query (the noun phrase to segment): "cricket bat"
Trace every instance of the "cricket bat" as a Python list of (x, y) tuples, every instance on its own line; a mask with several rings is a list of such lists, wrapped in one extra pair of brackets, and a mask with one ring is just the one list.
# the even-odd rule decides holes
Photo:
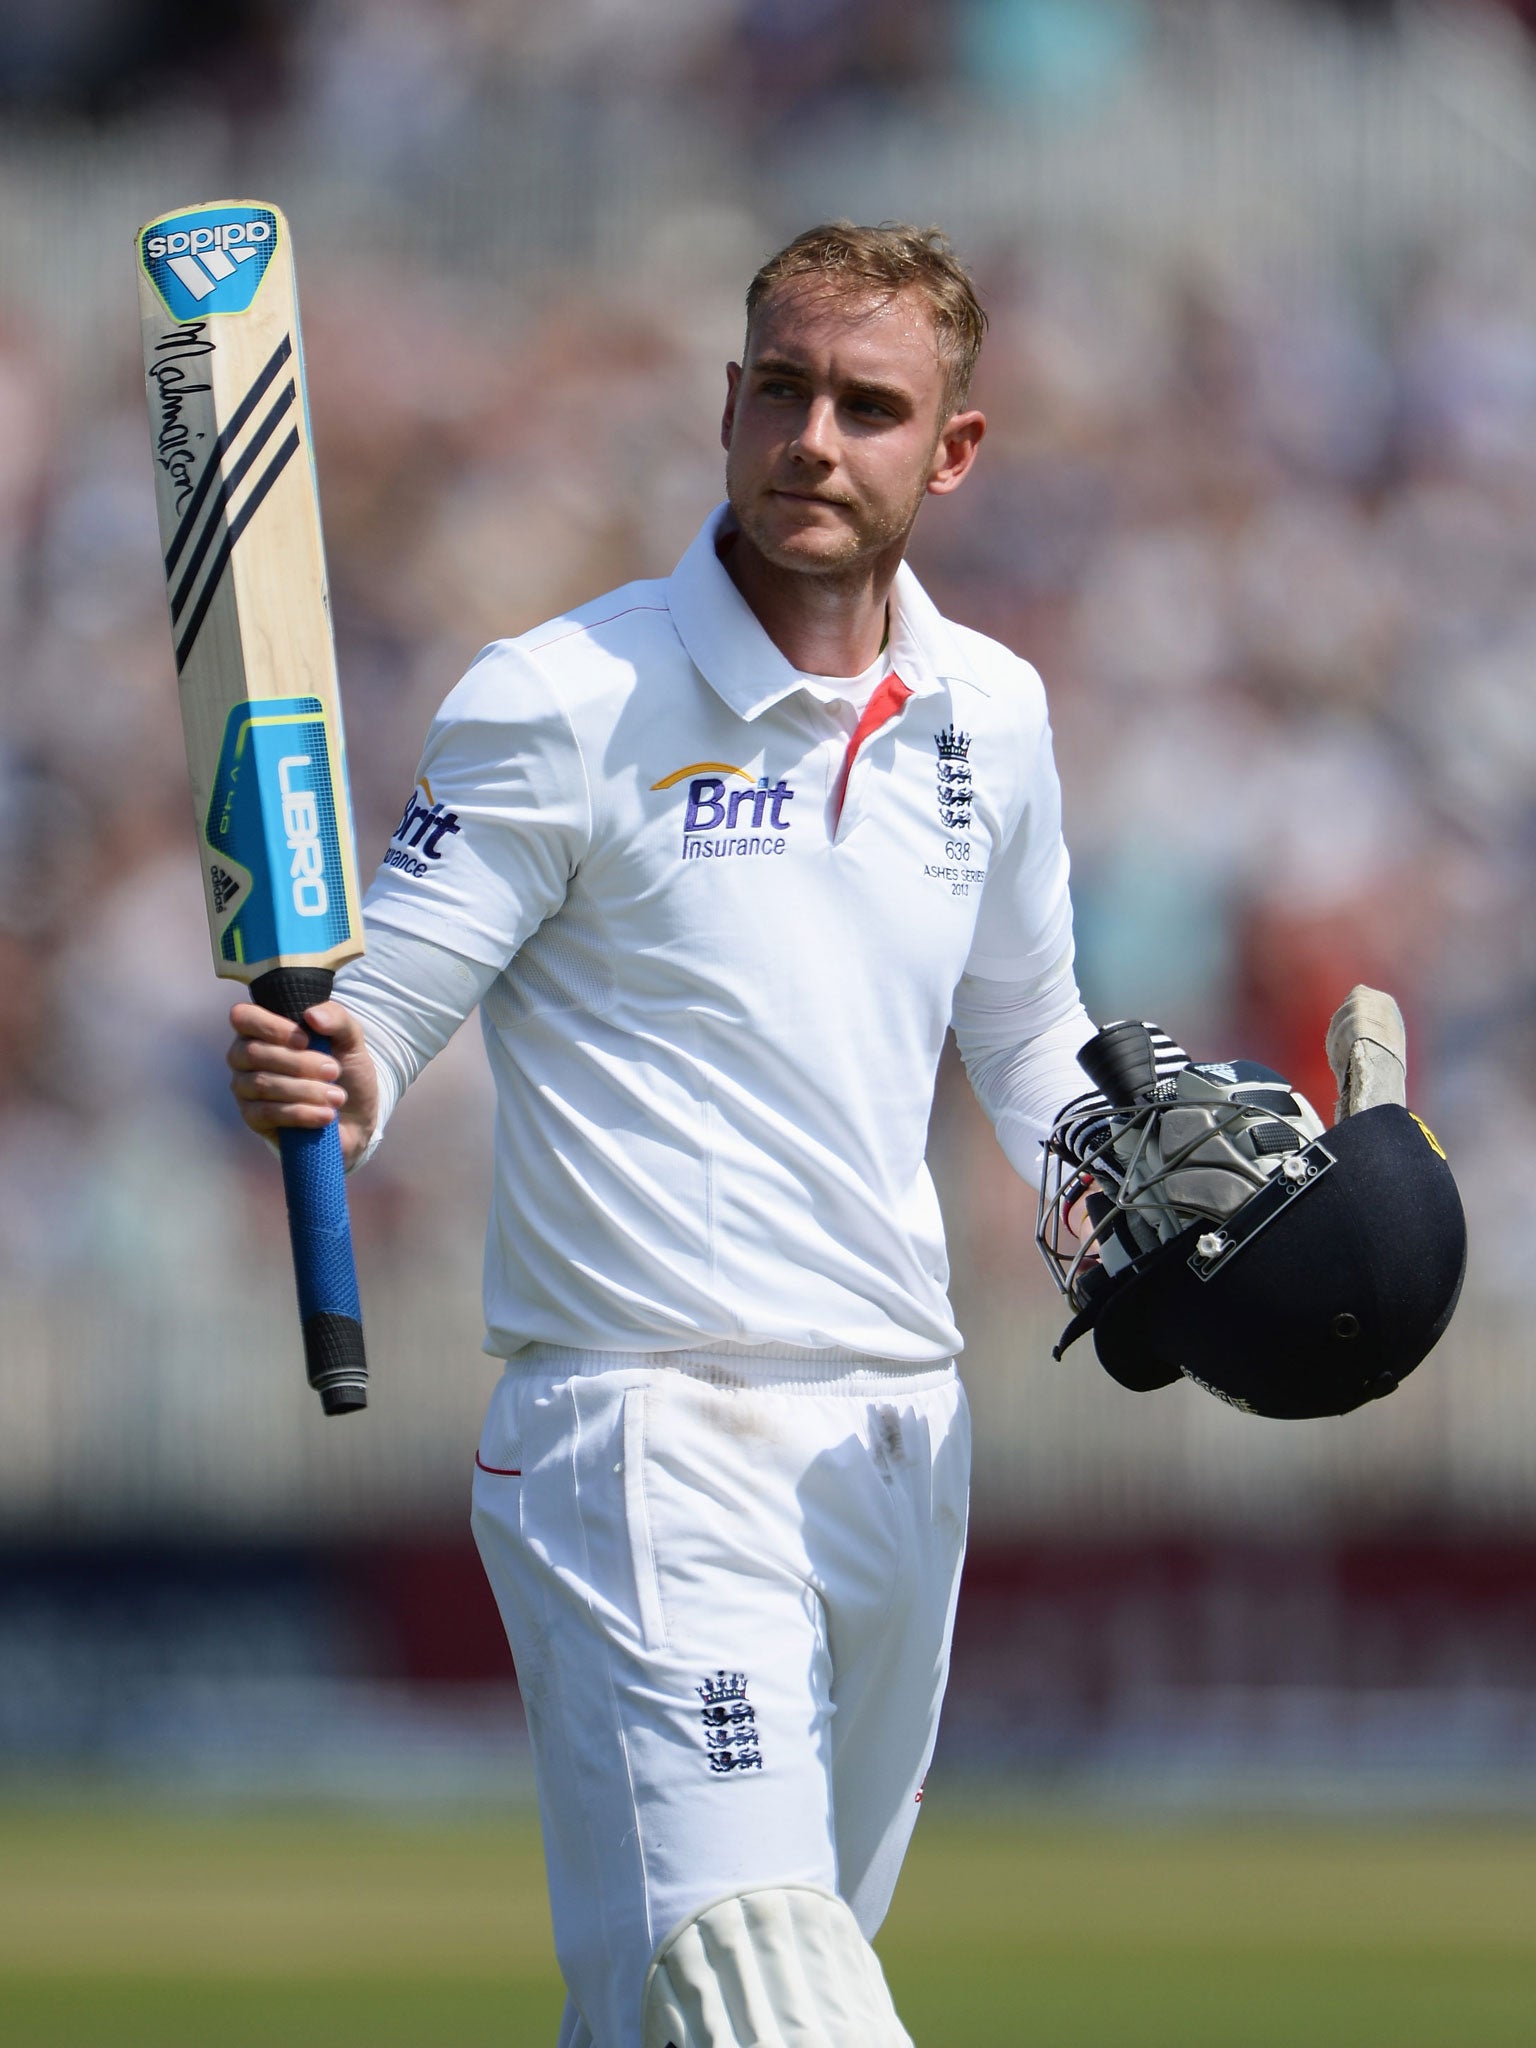
[[(274, 205), (237, 199), (185, 207), (151, 220), (137, 235), (143, 349), (158, 511), (182, 715), (215, 973), (250, 985), (252, 1000), (295, 1021), (330, 993), (334, 969), (363, 950), (354, 843), (288, 223)], [(280, 1148), (308, 1376), (329, 1416), (366, 1406), (368, 1377), (337, 1123), (316, 1131), (282, 1130)]]

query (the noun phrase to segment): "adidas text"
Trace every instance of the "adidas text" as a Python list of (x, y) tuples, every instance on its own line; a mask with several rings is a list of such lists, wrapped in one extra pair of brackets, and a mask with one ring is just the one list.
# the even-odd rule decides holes
[(270, 240), (272, 232), (270, 223), (259, 218), (246, 221), (152, 235), (146, 238), (144, 246), (146, 257), (157, 259), (189, 254), (200, 255), (212, 249), (250, 248)]

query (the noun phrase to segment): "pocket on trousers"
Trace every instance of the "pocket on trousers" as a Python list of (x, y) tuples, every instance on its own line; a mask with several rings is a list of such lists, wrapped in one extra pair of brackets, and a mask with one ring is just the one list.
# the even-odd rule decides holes
[(623, 1453), (625, 1517), (637, 1600), (637, 1619), (644, 1647), (649, 1651), (665, 1648), (669, 1637), (661, 1596), (646, 1487), (646, 1436), (650, 1416), (651, 1392), (646, 1387), (632, 1387), (625, 1393), (623, 1411)]
[(476, 1470), (494, 1479), (516, 1480), (522, 1478), (523, 1454), (520, 1409), (521, 1383), (506, 1374), (493, 1391), (475, 1454)]

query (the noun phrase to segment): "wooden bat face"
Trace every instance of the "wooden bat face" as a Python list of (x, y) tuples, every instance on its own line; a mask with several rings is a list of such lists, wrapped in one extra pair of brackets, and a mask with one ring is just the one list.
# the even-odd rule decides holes
[(352, 828), (288, 230), (280, 211), (256, 202), (230, 201), (182, 209), (149, 222), (138, 237), (142, 331), (159, 519), (188, 760), (215, 966), (219, 974), (248, 982), (275, 965), (335, 967), (362, 950)]

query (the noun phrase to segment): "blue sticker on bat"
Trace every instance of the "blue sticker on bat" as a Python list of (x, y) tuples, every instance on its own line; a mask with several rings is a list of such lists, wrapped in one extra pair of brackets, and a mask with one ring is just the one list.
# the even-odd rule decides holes
[(237, 965), (295, 956), (322, 954), (346, 942), (351, 928), (341, 838), (338, 828), (328, 732), (320, 699), (309, 697), (252, 700), (235, 705), (229, 714), (206, 823), (207, 844), (250, 875), (250, 887), (241, 901), (238, 886), (223, 901), (238, 904), (218, 940), (221, 959)]
[(277, 245), (278, 219), (270, 209), (254, 205), (200, 209), (153, 222), (140, 235), (142, 262), (173, 320), (186, 321), (217, 314), (237, 314), (248, 310)]

